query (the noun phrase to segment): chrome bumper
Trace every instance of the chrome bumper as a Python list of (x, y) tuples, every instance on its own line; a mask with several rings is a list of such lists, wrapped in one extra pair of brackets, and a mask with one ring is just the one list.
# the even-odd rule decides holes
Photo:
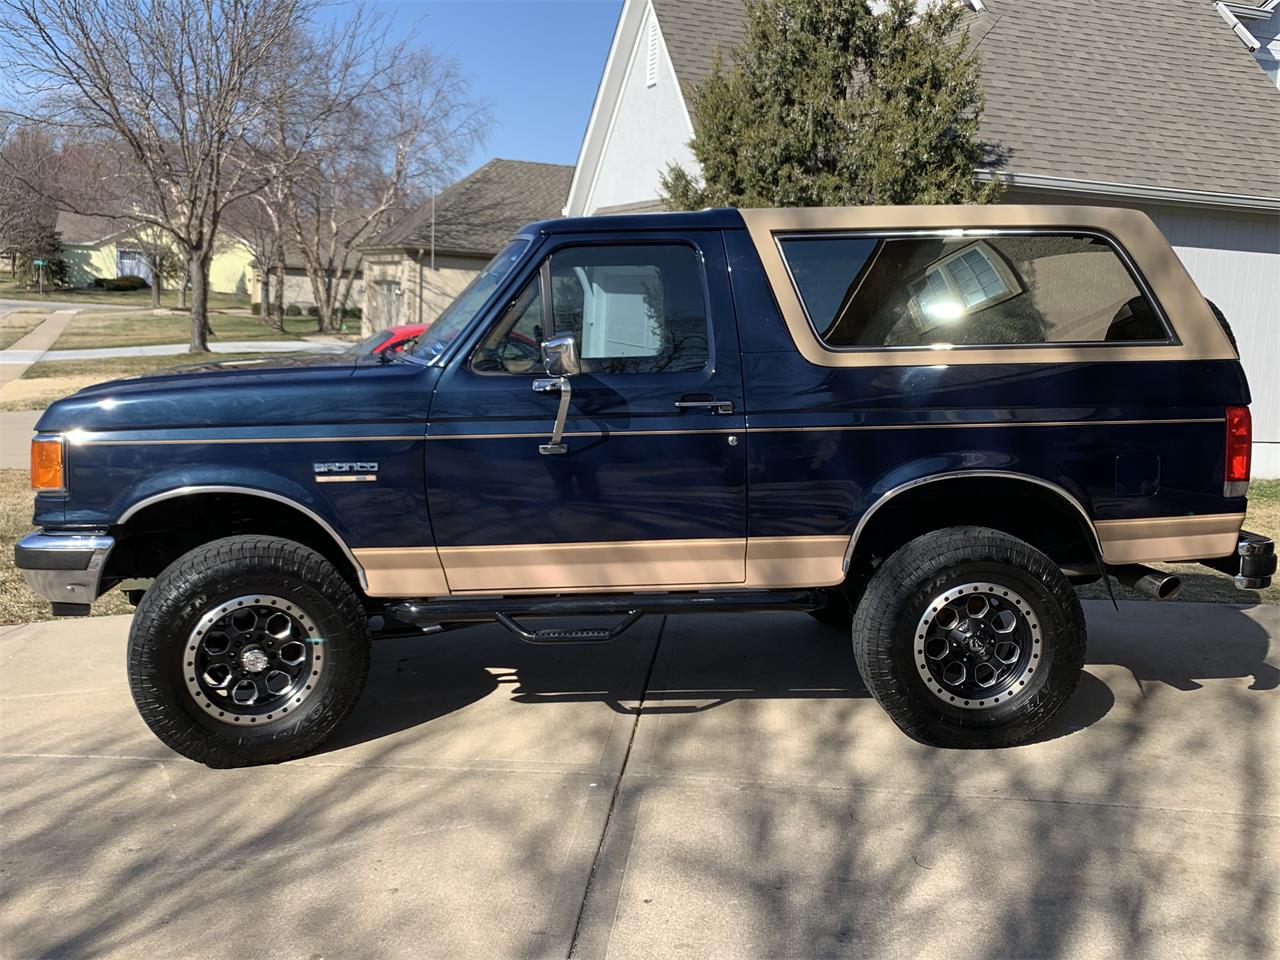
[(90, 604), (99, 596), (101, 576), (109, 555), (115, 544), (114, 538), (105, 535), (68, 533), (58, 534), (36, 532), (25, 537), (14, 546), (15, 562), (32, 590), (51, 601), (55, 616), (88, 615)]
[(1277, 568), (1277, 560), (1274, 543), (1269, 537), (1243, 530), (1239, 534), (1236, 551), (1227, 557), (1202, 560), (1202, 564), (1232, 576), (1239, 589), (1264, 589), (1270, 585)]

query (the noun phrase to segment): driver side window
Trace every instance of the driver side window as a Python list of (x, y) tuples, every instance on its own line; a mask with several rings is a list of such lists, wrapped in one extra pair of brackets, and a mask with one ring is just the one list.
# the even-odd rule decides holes
[[(575, 338), (583, 372), (599, 374), (670, 373), (702, 370), (709, 362), (708, 320), (700, 254), (691, 246), (675, 243), (605, 244), (562, 248), (555, 253), (504, 314), (471, 358), (474, 373), (532, 375), (541, 374), (540, 343), (547, 337), (569, 334)], [(542, 283), (549, 288), (550, 310), (542, 304)]]

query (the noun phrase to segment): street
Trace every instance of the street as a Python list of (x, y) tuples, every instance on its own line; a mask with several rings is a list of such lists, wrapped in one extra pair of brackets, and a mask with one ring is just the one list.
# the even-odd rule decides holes
[(1089, 602), (1089, 664), (1074, 700), (1039, 742), (998, 752), (946, 751), (917, 745), (900, 734), (861, 686), (845, 638), (799, 614), (649, 618), (612, 646), (523, 646), (495, 625), (376, 646), (370, 684), (354, 717), (322, 753), (280, 766), (215, 772), (176, 757), (151, 736), (133, 710), (124, 676), (125, 617), (0, 627), (0, 753), (5, 850), (0, 935), (9, 956), (540, 957), (770, 956), (981, 957), (1265, 957), (1280, 949), (1280, 760), (1280, 607), (1138, 603)]

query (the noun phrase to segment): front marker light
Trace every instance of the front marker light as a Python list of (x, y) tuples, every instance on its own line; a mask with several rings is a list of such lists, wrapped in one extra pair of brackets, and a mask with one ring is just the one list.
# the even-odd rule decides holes
[(32, 439), (30, 448), (31, 482), (32, 489), (38, 492), (65, 492), (63, 455), (64, 445), (62, 436), (37, 436)]

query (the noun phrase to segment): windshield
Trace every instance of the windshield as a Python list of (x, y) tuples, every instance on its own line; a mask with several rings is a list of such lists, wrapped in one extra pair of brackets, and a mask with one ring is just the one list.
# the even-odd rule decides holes
[(529, 239), (520, 238), (512, 241), (496, 256), (486, 266), (426, 330), (412, 351), (414, 355), (423, 359), (435, 358), (468, 326), (495, 290), (510, 273), (529, 245)]
[(390, 339), (392, 335), (392, 330), (380, 330), (348, 348), (348, 352), (353, 353), (357, 356), (364, 356), (373, 353), (375, 349)]

